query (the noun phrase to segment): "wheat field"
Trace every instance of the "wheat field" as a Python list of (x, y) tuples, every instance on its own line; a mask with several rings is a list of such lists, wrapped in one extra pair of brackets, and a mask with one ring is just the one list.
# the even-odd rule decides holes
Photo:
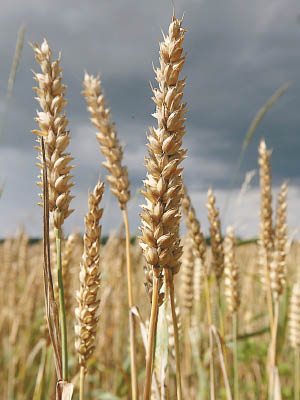
[[(140, 210), (140, 237), (131, 236), (128, 209), (130, 197), (130, 174), (123, 160), (124, 147), (120, 144), (115, 126), (99, 77), (85, 73), (82, 84), (88, 117), (95, 128), (95, 144), (99, 145), (99, 159), (107, 170), (108, 176), (98, 180), (86, 195), (87, 213), (82, 216), (82, 226), (68, 235), (64, 232), (64, 221), (72, 216), (72, 189), (77, 177), (72, 175), (74, 161), (67, 148), (72, 138), (65, 109), (67, 102), (62, 74), (63, 56), (54, 57), (46, 38), (41, 44), (31, 43), (36, 63), (34, 95), (37, 101), (36, 127), (32, 136), (37, 140), (32, 156), (37, 158), (37, 172), (43, 216), (43, 239), (33, 241), (21, 226), (15, 235), (4, 239), (0, 246), (0, 336), (1, 340), (0, 363), (1, 399), (134, 399), (192, 399), (244, 399), (300, 399), (300, 304), (299, 243), (290, 237), (287, 224), (288, 184), (283, 181), (274, 210), (272, 206), (271, 152), (262, 138), (257, 153), (260, 176), (260, 211), (260, 223), (257, 229), (257, 239), (242, 242), (235, 234), (235, 226), (223, 226), (217, 197), (211, 188), (207, 188), (207, 215), (197, 216), (184, 180), (184, 160), (190, 151), (182, 146), (188, 107), (184, 100), (184, 65), (186, 57), (184, 49), (185, 21), (173, 15), (170, 24), (159, 45), (159, 63), (154, 69), (156, 82), (152, 89), (155, 109), (153, 126), (149, 129), (145, 151), (146, 174), (141, 193), (145, 201)], [(119, 203), (120, 225), (105, 239), (101, 234), (101, 220), (105, 210), (101, 197), (106, 190), (110, 190)], [(203, 232), (201, 224), (204, 218), (209, 220), (210, 232)], [(267, 104), (262, 114), (272, 105)]]

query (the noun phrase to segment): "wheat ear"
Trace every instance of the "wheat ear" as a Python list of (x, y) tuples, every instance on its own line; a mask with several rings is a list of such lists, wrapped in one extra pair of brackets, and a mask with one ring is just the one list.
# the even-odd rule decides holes
[[(70, 182), (71, 178), (70, 172), (73, 167), (69, 164), (73, 160), (69, 153), (64, 153), (70, 141), (69, 132), (70, 131), (66, 130), (68, 122), (64, 110), (67, 103), (64, 94), (66, 86), (62, 84), (62, 70), (60, 67), (60, 57), (54, 61), (51, 60), (51, 49), (45, 39), (40, 47), (37, 43), (32, 44), (36, 59), (40, 65), (42, 73), (34, 73), (34, 78), (39, 86), (33, 89), (38, 93), (36, 99), (41, 107), (42, 111), (37, 111), (37, 118), (35, 119), (39, 126), (39, 130), (33, 130), (33, 132), (40, 137), (44, 137), (49, 189), (49, 209), (52, 220), (56, 229), (60, 230), (65, 220), (73, 211), (69, 207), (72, 198), (70, 190), (74, 183)], [(37, 184), (42, 187), (41, 179)], [(42, 164), (38, 166), (42, 169)], [(40, 153), (40, 147), (38, 149)]]
[(190, 378), (191, 370), (191, 359), (192, 355), (191, 348), (190, 336), (191, 320), (193, 304), (194, 296), (194, 292), (193, 288), (194, 284), (194, 259), (192, 243), (191, 238), (187, 237), (184, 243), (183, 250), (182, 262), (181, 271), (181, 285), (180, 290), (182, 298), (183, 319), (184, 323), (184, 352), (185, 374), (188, 379)]
[[(152, 305), (148, 339), (148, 344), (146, 368), (146, 377), (144, 389), (144, 400), (150, 399), (153, 341), (158, 310), (159, 282), (163, 268), (165, 271), (166, 284), (170, 285), (170, 296), (173, 296), (173, 275), (179, 271), (182, 251), (179, 238), (180, 205), (182, 196), (182, 169), (178, 166), (184, 158), (186, 152), (181, 149), (183, 136), (185, 132), (184, 122), (185, 122), (186, 105), (181, 102), (185, 80), (179, 80), (179, 75), (185, 60), (182, 47), (185, 31), (182, 27), (182, 21), (173, 16), (172, 21), (169, 27), (168, 35), (163, 35), (163, 40), (160, 44), (160, 66), (154, 69), (159, 88), (153, 88), (153, 99), (156, 105), (156, 110), (153, 115), (157, 120), (157, 128), (151, 127), (148, 139), (148, 156), (146, 160), (147, 175), (144, 184), (145, 189), (141, 191), (146, 200), (146, 204), (142, 206), (143, 212), (141, 216), (142, 221), (140, 242), (147, 262), (153, 270), (153, 288)], [(172, 313), (175, 330), (175, 337), (178, 345), (178, 338), (176, 326), (176, 317), (174, 309)], [(180, 374), (177, 368), (178, 395), (181, 400)], [(171, 298), (171, 305), (174, 306), (174, 302)]]
[(281, 185), (281, 189), (277, 199), (276, 218), (274, 233), (274, 249), (273, 260), (270, 266), (270, 277), (273, 296), (275, 300), (279, 297), (283, 290), (285, 284), (286, 278), (286, 267), (287, 245), (288, 236), (287, 235), (287, 183), (285, 182)]
[[(38, 165), (42, 171), (43, 164), (42, 159), (41, 139), (44, 138), (45, 148), (45, 156), (48, 180), (49, 207), (50, 217), (55, 228), (57, 256), (57, 271), (59, 291), (60, 320), (62, 341), (63, 363), (63, 376), (64, 380), (68, 380), (67, 326), (64, 299), (64, 292), (61, 261), (61, 249), (62, 227), (64, 220), (74, 211), (69, 208), (72, 197), (70, 191), (74, 183), (71, 182), (71, 177), (70, 172), (73, 167), (69, 164), (73, 160), (70, 154), (65, 152), (70, 140), (69, 135), (69, 131), (66, 130), (68, 122), (64, 113), (64, 109), (67, 103), (64, 96), (65, 87), (62, 83), (62, 71), (59, 65), (60, 61), (60, 56), (56, 61), (51, 61), (52, 52), (46, 40), (45, 39), (40, 47), (36, 42), (32, 45), (35, 55), (36, 60), (40, 65), (42, 73), (34, 73), (34, 78), (38, 84), (38, 87), (34, 88), (37, 94), (36, 100), (38, 101), (42, 111), (37, 111), (37, 116), (36, 121), (39, 126), (39, 130), (32, 130), (38, 137), (38, 144), (37, 149), (39, 153), (38, 158), (40, 161)], [(43, 180), (42, 175), (38, 185), (43, 188)]]
[(97, 327), (99, 316), (99, 307), (100, 301), (99, 297), (100, 275), (100, 267), (99, 263), (101, 226), (99, 224), (104, 210), (98, 207), (102, 199), (104, 188), (104, 183), (98, 182), (93, 192), (89, 194), (88, 204), (90, 209), (85, 218), (84, 251), (82, 257), (79, 276), (80, 284), (80, 288), (76, 295), (78, 306), (75, 311), (77, 322), (75, 326), (75, 335), (76, 333), (75, 347), (77, 351), (81, 368), (80, 400), (82, 400), (84, 391), (83, 387), (84, 383), (84, 376), (86, 373), (86, 363), (94, 351)]
[(210, 225), (210, 237), (212, 253), (212, 271), (214, 272), (218, 286), (220, 286), (220, 281), (222, 277), (224, 269), (224, 257), (222, 240), (221, 227), (221, 222), (219, 216), (219, 211), (215, 204), (217, 199), (210, 188), (207, 193), (208, 201), (206, 205), (208, 210), (208, 217)]

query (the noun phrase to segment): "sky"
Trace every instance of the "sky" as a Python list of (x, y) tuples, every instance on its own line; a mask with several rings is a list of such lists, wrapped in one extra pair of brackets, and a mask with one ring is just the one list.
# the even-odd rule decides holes
[[(83, 232), (83, 219), (87, 209), (88, 190), (93, 188), (99, 175), (104, 178), (106, 174), (93, 127), (89, 121), (81, 85), (85, 71), (95, 75), (99, 73), (120, 141), (124, 146), (124, 163), (128, 166), (132, 197), (128, 207), (132, 234), (137, 233), (140, 222), (139, 206), (144, 200), (138, 193), (145, 175), (146, 134), (155, 120), (151, 115), (154, 111), (150, 82), (155, 85), (152, 63), (158, 65), (158, 44), (162, 37), (161, 31), (167, 31), (172, 15), (172, 3), (168, 0), (85, 0), (44, 1), (28, 0), (2, 0), (0, 18), (0, 114), (2, 118), (7, 83), (15, 49), (18, 29), (23, 22), (26, 28), (24, 45), (5, 124), (4, 136), (0, 138), (0, 183), (6, 183), (0, 202), (0, 238), (15, 233), (21, 223), (32, 236), (42, 236), (42, 210), (36, 205), (39, 191), (35, 183), (38, 169), (35, 165), (35, 138), (31, 131), (37, 127), (34, 118), (38, 107), (32, 88), (34, 84), (32, 71), (40, 71), (28, 42), (40, 43), (46, 37), (55, 58), (61, 52), (61, 64), (68, 103), (66, 108), (71, 138), (70, 151), (74, 159), (75, 199), (71, 202), (75, 210), (65, 223), (66, 234), (76, 227)], [(186, 81), (184, 96), (188, 109), (184, 147), (189, 150), (184, 165), (184, 179), (204, 232), (208, 233), (206, 194), (210, 186), (215, 192), (224, 231), (227, 224), (234, 224), (239, 235), (244, 237), (257, 236), (259, 212), (259, 181), (256, 173), (247, 192), (238, 203), (238, 195), (246, 173), (257, 168), (257, 148), (261, 138), (265, 138), (268, 147), (272, 149), (272, 170), (274, 200), (284, 179), (289, 181), (288, 214), (290, 234), (295, 235), (300, 227), (300, 160), (299, 156), (300, 142), (300, 3), (295, 0), (229, 0), (222, 2), (215, 0), (175, 0), (175, 12), (178, 17), (184, 15), (186, 62), (183, 71)], [(290, 87), (269, 112), (258, 127), (248, 148), (235, 185), (230, 184), (246, 132), (257, 111), (280, 86), (288, 82)], [(117, 201), (107, 189), (103, 201), (104, 213), (102, 223), (104, 235), (119, 227), (122, 217)]]

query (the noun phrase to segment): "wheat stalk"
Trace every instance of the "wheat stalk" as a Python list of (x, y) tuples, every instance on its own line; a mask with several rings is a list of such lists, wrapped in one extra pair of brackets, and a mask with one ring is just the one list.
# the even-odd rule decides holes
[[(130, 251), (130, 234), (127, 208), (127, 204), (130, 198), (130, 193), (129, 189), (130, 183), (128, 177), (127, 167), (122, 165), (123, 159), (123, 151), (118, 139), (114, 123), (111, 122), (111, 117), (110, 110), (107, 105), (104, 98), (104, 94), (101, 90), (101, 83), (99, 78), (85, 73), (83, 84), (84, 89), (82, 93), (85, 97), (91, 117), (90, 119), (92, 123), (98, 130), (96, 137), (99, 143), (102, 154), (106, 157), (106, 161), (102, 163), (111, 174), (106, 177), (109, 182), (111, 192), (118, 198), (120, 209), (122, 210), (126, 233), (126, 250), (127, 264), (128, 294), (129, 308), (131, 309), (134, 305), (132, 283), (132, 271)], [(131, 375), (133, 399), (137, 400), (138, 396), (138, 386), (136, 360), (135, 322), (132, 312), (129, 313), (130, 336), (131, 367), (132, 371)]]
[[(62, 342), (63, 362), (63, 376), (64, 380), (68, 381), (67, 327), (64, 301), (64, 293), (61, 262), (61, 249), (62, 227), (64, 220), (74, 211), (69, 208), (72, 197), (70, 191), (74, 183), (71, 182), (71, 177), (70, 172), (73, 167), (70, 164), (72, 158), (69, 153), (65, 152), (70, 140), (69, 135), (69, 131), (66, 130), (68, 122), (64, 113), (64, 109), (67, 103), (64, 96), (65, 87), (62, 83), (62, 71), (59, 65), (60, 61), (60, 57), (56, 60), (52, 62), (51, 57), (52, 55), (51, 50), (45, 38), (41, 46), (36, 43), (32, 44), (36, 59), (40, 66), (43, 73), (34, 73), (34, 78), (38, 84), (38, 87), (34, 88), (37, 94), (36, 100), (38, 101), (42, 111), (37, 111), (36, 121), (39, 126), (39, 130), (32, 130), (38, 137), (38, 144), (37, 149), (40, 169), (43, 169), (41, 142), (43, 138), (45, 145), (45, 157), (48, 181), (48, 197), (50, 217), (55, 228), (57, 255), (57, 271), (59, 291), (59, 298)], [(43, 177), (41, 174), (40, 181), (36, 183), (43, 188)]]
[[(159, 87), (153, 89), (153, 99), (156, 105), (156, 110), (153, 115), (157, 120), (157, 128), (151, 127), (148, 139), (148, 156), (146, 160), (147, 175), (144, 184), (145, 189), (141, 191), (146, 200), (146, 204), (142, 206), (143, 212), (141, 216), (142, 221), (140, 241), (147, 262), (153, 270), (153, 291), (146, 368), (146, 378), (144, 390), (144, 400), (149, 399), (151, 388), (151, 375), (153, 341), (158, 309), (159, 283), (163, 267), (165, 271), (166, 284), (170, 286), (170, 296), (173, 295), (172, 285), (173, 280), (172, 276), (179, 271), (182, 251), (179, 236), (180, 206), (182, 195), (182, 169), (178, 166), (184, 158), (186, 152), (181, 149), (183, 136), (185, 132), (184, 122), (185, 122), (186, 105), (181, 102), (185, 80), (179, 80), (179, 75), (185, 60), (182, 47), (185, 32), (182, 26), (182, 21), (173, 16), (169, 29), (168, 35), (163, 35), (164, 40), (160, 44), (160, 67), (155, 69), (156, 77)], [(181, 399), (180, 373), (177, 367), (178, 395)], [(178, 344), (178, 338), (176, 326), (176, 315), (172, 312), (175, 329), (175, 336)], [(172, 298), (171, 305), (175, 306)]]

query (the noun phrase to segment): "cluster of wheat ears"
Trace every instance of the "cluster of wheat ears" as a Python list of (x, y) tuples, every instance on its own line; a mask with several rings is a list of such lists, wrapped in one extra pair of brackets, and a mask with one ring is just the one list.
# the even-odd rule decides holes
[[(101, 245), (101, 202), (105, 187), (104, 181), (98, 181), (88, 195), (88, 211), (84, 219), (85, 229), (83, 238), (77, 231), (65, 237), (63, 230), (64, 221), (71, 215), (73, 178), (71, 174), (73, 158), (67, 150), (71, 137), (65, 112), (66, 103), (60, 58), (53, 60), (51, 50), (46, 40), (40, 45), (33, 43), (32, 47), (41, 71), (34, 74), (36, 99), (40, 108), (35, 119), (38, 127), (34, 132), (37, 139), (40, 196), (43, 209), (43, 241), (30, 245), (28, 235), (21, 229), (16, 237), (8, 237), (0, 247), (1, 266), (0, 275), (1, 398), (14, 399), (151, 399), (263, 399), (300, 398), (299, 380), (300, 356), (300, 276), (297, 271), (298, 244), (287, 239), (287, 184), (283, 183), (277, 201), (275, 224), (272, 216), (271, 153), (262, 139), (259, 148), (261, 199), (259, 238), (257, 242), (242, 246), (236, 242), (233, 225), (228, 227), (226, 237), (222, 237), (221, 222), (214, 192), (209, 188), (207, 195), (210, 244), (206, 241), (183, 180), (181, 163), (188, 152), (182, 148), (187, 107), (183, 100), (185, 81), (180, 75), (185, 61), (183, 20), (173, 16), (168, 31), (159, 45), (159, 65), (155, 70), (157, 86), (153, 88), (155, 126), (151, 127), (147, 139), (148, 154), (145, 159), (147, 171), (142, 194), (145, 199), (141, 214), (140, 236), (131, 244), (127, 207), (131, 195), (127, 169), (123, 162), (123, 154), (99, 78), (85, 73), (83, 91), (91, 121), (97, 130), (96, 135), (108, 174), (106, 178), (113, 194), (117, 197), (124, 222), (119, 232), (110, 235), (105, 245)], [(181, 213), (188, 231), (183, 238), (180, 234)], [(290, 291), (291, 280), (287, 281), (287, 268), (295, 284)], [(287, 331), (290, 341), (284, 340)]]

